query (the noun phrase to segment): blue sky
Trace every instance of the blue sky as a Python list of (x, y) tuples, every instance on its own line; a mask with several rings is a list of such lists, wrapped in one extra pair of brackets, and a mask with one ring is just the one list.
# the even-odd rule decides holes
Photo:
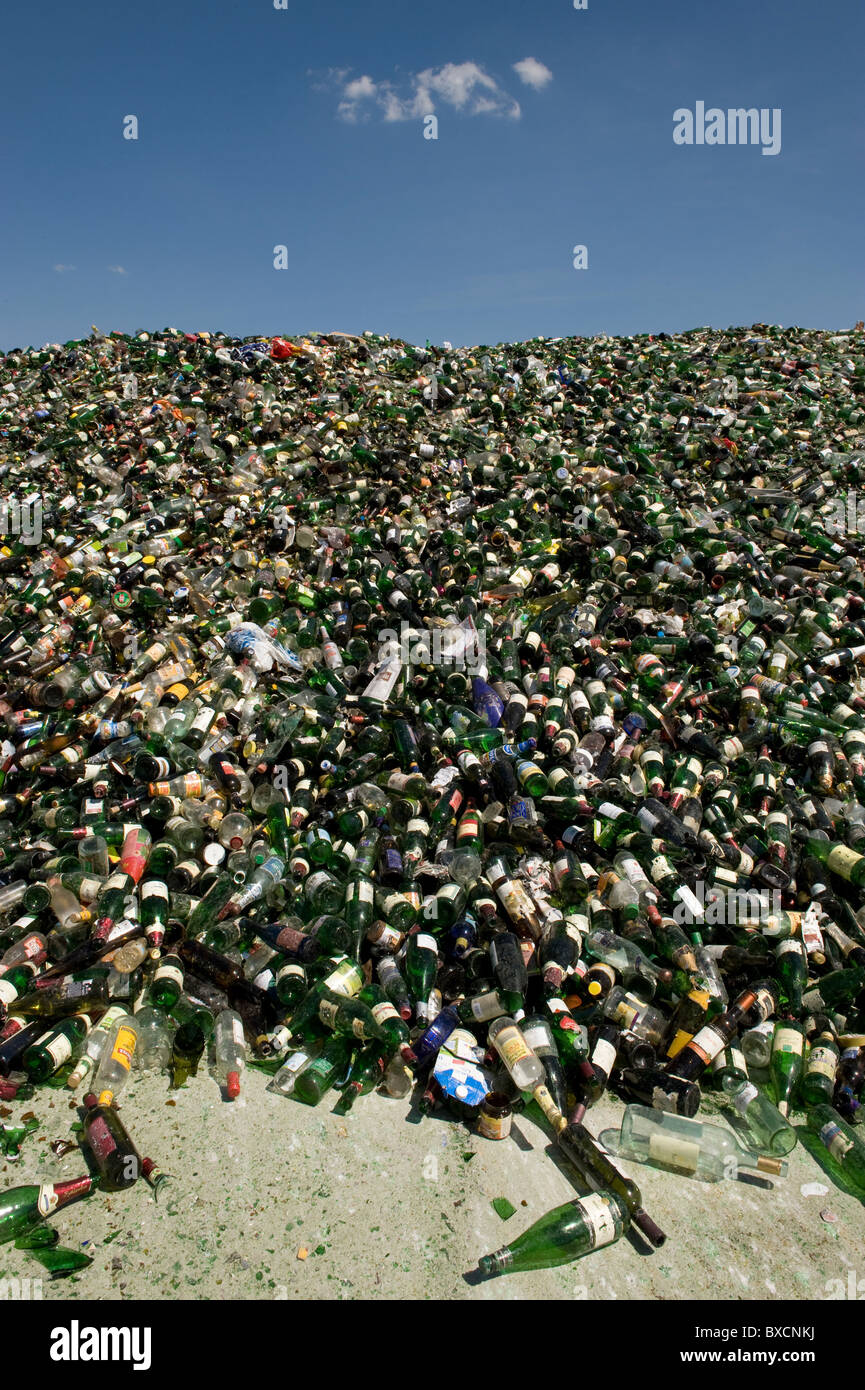
[[(592, 0), (579, 12), (570, 0), (372, 0), (369, 4), (259, 0), (152, 0), (137, 6), (82, 0), (74, 6), (49, 2), (5, 11), (0, 90), (4, 154), (0, 348), (84, 336), (90, 329), (217, 329), (236, 334), (371, 329), (420, 342), (493, 343), (546, 335), (649, 332), (759, 322), (842, 328), (865, 316), (865, 121), (860, 97), (865, 11), (859, 0), (737, 0), (709, 5), (703, 0)], [(783, 141), (776, 157), (755, 146), (674, 145), (673, 112), (700, 102), (719, 108), (781, 108)], [(438, 139), (424, 139), (424, 107), (438, 118)], [(573, 247), (587, 246), (588, 269), (573, 269)], [(138, 117), (138, 140), (122, 138), (126, 115)], [(288, 247), (288, 269), (273, 269), (277, 245)]]

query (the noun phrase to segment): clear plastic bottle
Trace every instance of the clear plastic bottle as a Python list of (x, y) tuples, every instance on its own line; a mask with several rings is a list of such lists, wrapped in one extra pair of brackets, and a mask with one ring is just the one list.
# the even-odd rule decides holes
[(92, 1089), (97, 1096), (99, 1105), (110, 1105), (116, 1096), (124, 1088), (130, 1072), (138, 1041), (138, 1029), (135, 1016), (126, 1014), (117, 1020), (104, 1046), (96, 1072)]
[(242, 1021), (239, 1015), (231, 1009), (221, 1011), (216, 1020), (214, 1034), (214, 1044), (217, 1069), (224, 1079), (228, 1098), (234, 1100), (240, 1093), (240, 1076), (246, 1065), (246, 1045)]
[(113, 1034), (118, 1023), (128, 1013), (124, 1005), (111, 1005), (88, 1035), (83, 1051), (67, 1080), (67, 1086), (74, 1091), (99, 1063), (109, 1039)]
[(177, 1026), (171, 1016), (160, 1010), (146, 1005), (135, 1013), (135, 1021), (138, 1032), (138, 1042), (135, 1056), (137, 1068), (143, 1071), (161, 1072), (167, 1068), (171, 1058), (174, 1033)]

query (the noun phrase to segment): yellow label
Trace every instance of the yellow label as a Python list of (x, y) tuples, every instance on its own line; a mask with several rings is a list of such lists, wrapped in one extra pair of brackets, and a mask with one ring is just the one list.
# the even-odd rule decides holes
[(137, 1041), (137, 1032), (127, 1026), (122, 1026), (118, 1032), (111, 1055), (111, 1060), (117, 1063), (127, 1071), (131, 1070), (131, 1064)]
[(520, 1060), (532, 1054), (522, 1035), (516, 1028), (510, 1029), (506, 1028), (497, 1034), (495, 1040), (495, 1045), (503, 1059), (509, 1067), (516, 1065)]

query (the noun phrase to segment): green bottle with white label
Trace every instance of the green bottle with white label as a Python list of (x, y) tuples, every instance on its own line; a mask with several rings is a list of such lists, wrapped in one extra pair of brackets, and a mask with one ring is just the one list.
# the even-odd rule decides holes
[(790, 1019), (777, 1021), (773, 1037), (770, 1068), (777, 1106), (781, 1114), (786, 1117), (792, 1096), (802, 1074), (804, 1046), (804, 1031), (802, 1025)]
[(831, 1105), (819, 1104), (810, 1108), (807, 1115), (807, 1122), (810, 1129), (814, 1131), (830, 1155), (840, 1166), (844, 1174), (865, 1198), (865, 1143), (855, 1129), (845, 1122)]
[(510, 1244), (479, 1259), (479, 1271), (488, 1276), (547, 1268), (569, 1263), (581, 1256), (619, 1240), (629, 1227), (630, 1215), (626, 1204), (614, 1193), (603, 1190), (559, 1206), (544, 1215)]

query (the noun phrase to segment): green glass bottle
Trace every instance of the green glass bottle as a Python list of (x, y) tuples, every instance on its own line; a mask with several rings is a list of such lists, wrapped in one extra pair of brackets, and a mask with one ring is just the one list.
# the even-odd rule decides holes
[(342, 1092), (338, 1108), (341, 1114), (347, 1112), (361, 1095), (367, 1094), (375, 1088), (383, 1078), (385, 1069), (385, 1051), (380, 1043), (373, 1041), (358, 1049), (355, 1053), (350, 1066), (347, 1080)]
[(800, 1093), (807, 1105), (830, 1104), (833, 1096), (840, 1053), (833, 1033), (827, 1030), (818, 1034), (813, 1039), (811, 1048), (800, 1084)]
[(0, 1195), (0, 1244), (23, 1237), (56, 1211), (91, 1192), (94, 1180), (90, 1175), (76, 1179), (53, 1184), (17, 1186), (6, 1190)]
[(557, 1132), (558, 1146), (588, 1184), (597, 1190), (616, 1196), (626, 1209), (630, 1220), (642, 1232), (655, 1248), (660, 1248), (666, 1241), (665, 1234), (648, 1215), (643, 1208), (640, 1188), (630, 1179), (625, 1177), (598, 1146), (597, 1141), (581, 1123), (571, 1123)]
[(359, 998), (349, 998), (323, 990), (320, 999), (318, 1017), (325, 1025), (336, 1033), (347, 1035), (365, 1042), (375, 1040), (383, 1043), (387, 1037), (377, 1022), (371, 1009)]
[(204, 1031), (194, 1018), (182, 1023), (175, 1034), (172, 1047), (171, 1068), (172, 1075), (171, 1088), (176, 1089), (183, 1085), (190, 1076), (196, 1074), (199, 1062), (204, 1052), (206, 1039)]
[(844, 1174), (865, 1198), (865, 1143), (859, 1133), (842, 1119), (834, 1108), (827, 1104), (818, 1104), (810, 1108), (807, 1114), (808, 1126), (818, 1137), (830, 1155), (840, 1166)]
[(770, 1069), (777, 1107), (782, 1115), (786, 1117), (792, 1096), (802, 1074), (804, 1043), (804, 1032), (802, 1024), (790, 1019), (777, 1022), (773, 1038)]
[(774, 1103), (746, 1078), (740, 1079), (731, 1074), (722, 1078), (722, 1088), (747, 1128), (753, 1148), (761, 1152), (783, 1156), (791, 1152), (797, 1142), (797, 1133)]
[(842, 842), (834, 842), (811, 837), (806, 840), (805, 845), (806, 851), (840, 877), (858, 887), (865, 886), (865, 857)]
[(325, 1093), (347, 1069), (354, 1041), (338, 1034), (328, 1040), (319, 1054), (297, 1077), (292, 1093), (293, 1098), (305, 1104), (316, 1106)]
[(615, 1242), (626, 1232), (630, 1223), (630, 1216), (626, 1204), (614, 1192), (600, 1191), (583, 1198), (562, 1204), (544, 1215), (510, 1244), (479, 1259), (479, 1271), (487, 1276), (541, 1269), (566, 1264), (589, 1252)]
[(53, 1027), (25, 1052), (21, 1062), (30, 1080), (35, 1083), (44, 1081), (57, 1072), (69, 1061), (80, 1044), (84, 1041), (91, 1026), (91, 1019), (85, 1014), (77, 1014), (64, 1019)]

